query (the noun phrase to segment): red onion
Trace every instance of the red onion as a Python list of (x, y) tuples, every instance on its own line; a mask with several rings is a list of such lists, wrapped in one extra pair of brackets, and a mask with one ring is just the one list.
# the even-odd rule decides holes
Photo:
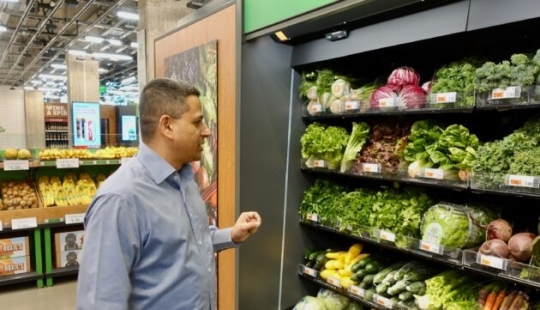
[(479, 250), (479, 252), (483, 254), (488, 255), (505, 258), (506, 258), (510, 255), (509, 249), (507, 245), (504, 241), (497, 239), (492, 239), (494, 240), (489, 240), (483, 243)]
[(408, 85), (419, 85), (420, 81), (420, 77), (418, 73), (411, 67), (404, 66), (395, 69), (389, 76), (387, 80), (387, 86), (398, 92), (402, 87)]
[(414, 85), (406, 85), (400, 90), (399, 95), (401, 102), (401, 106), (406, 109), (418, 109), (426, 107), (426, 95), (424, 91), (420, 86)]
[(502, 219), (498, 219), (489, 223), (487, 227), (487, 240), (498, 239), (499, 239), (505, 242), (509, 242), (508, 241), (512, 235), (512, 229), (510, 225), (506, 220)]
[(532, 242), (536, 236), (530, 233), (518, 233), (511, 237), (508, 242), (508, 247), (510, 251), (511, 256), (517, 260), (525, 263), (529, 261), (532, 255)]
[(380, 107), (380, 101), (386, 99), (387, 99), (393, 103), (387, 107), (396, 107), (397, 105), (397, 99), (398, 97), (396, 93), (390, 88), (386, 86), (382, 86), (377, 89), (371, 94), (370, 99), (370, 104), (373, 110), (374, 109), (379, 109)]

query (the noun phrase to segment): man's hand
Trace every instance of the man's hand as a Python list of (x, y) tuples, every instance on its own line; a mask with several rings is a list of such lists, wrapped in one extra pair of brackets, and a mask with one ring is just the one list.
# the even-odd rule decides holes
[(237, 221), (233, 227), (231, 231), (231, 240), (236, 243), (240, 243), (246, 240), (249, 236), (253, 234), (257, 231), (261, 224), (261, 218), (257, 212), (243, 212), (239, 217)]

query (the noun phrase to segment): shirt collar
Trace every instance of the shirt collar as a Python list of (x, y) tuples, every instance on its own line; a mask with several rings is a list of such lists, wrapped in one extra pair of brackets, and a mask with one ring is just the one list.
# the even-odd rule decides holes
[[(144, 144), (145, 143), (140, 142), (139, 151), (137, 157), (141, 163), (149, 172), (151, 177), (156, 184), (160, 184), (175, 172), (176, 172), (174, 168), (167, 162), (150, 148)], [(190, 164), (186, 164), (180, 169), (179, 173), (181, 178), (189, 179), (193, 178), (192, 168)]]

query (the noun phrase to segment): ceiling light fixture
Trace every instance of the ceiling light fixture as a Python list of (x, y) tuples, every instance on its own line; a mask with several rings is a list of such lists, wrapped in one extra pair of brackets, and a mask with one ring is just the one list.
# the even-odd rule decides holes
[(57, 75), (45, 74), (41, 74), (38, 76), (42, 79), (46, 79), (61, 80), (65, 80), (68, 78), (65, 76)]
[(105, 40), (104, 39), (100, 37), (90, 36), (85, 36), (85, 40), (86, 42), (97, 43), (101, 43)]
[(96, 58), (107, 59), (108, 59), (115, 61), (126, 60), (130, 60), (134, 59), (130, 56), (121, 54), (102, 53), (93, 53), (92, 56)]
[(284, 31), (278, 31), (273, 34), (281, 41), (286, 41), (290, 39), (282, 32)]
[(100, 73), (108, 73), (109, 71), (103, 68), (99, 68), (98, 71)]
[(4, 26), (0, 24), (0, 32), (6, 32), (7, 30), (8, 29)]
[(50, 65), (52, 66), (51, 67), (55, 69), (65, 70), (67, 69), (67, 65), (66, 64), (62, 64), (54, 63)]
[(79, 56), (84, 56), (86, 55), (86, 51), (76, 50), (68, 50), (68, 54)]
[(20, 2), (17, 0), (3, 0), (3, 2), (14, 3)]
[(123, 45), (121, 41), (116, 39), (108, 39), (108, 42), (113, 46), (121, 46)]
[(117, 14), (117, 16), (125, 19), (138, 20), (139, 20), (139, 15), (136, 13), (125, 11), (118, 11)]
[(61, 90), (56, 88), (41, 87), (39, 88), (38, 89), (38, 90), (46, 92), (58, 92)]
[(34, 87), (30, 86), (26, 86), (25, 85), (24, 90), (30, 91), (34, 91), (36, 89)]

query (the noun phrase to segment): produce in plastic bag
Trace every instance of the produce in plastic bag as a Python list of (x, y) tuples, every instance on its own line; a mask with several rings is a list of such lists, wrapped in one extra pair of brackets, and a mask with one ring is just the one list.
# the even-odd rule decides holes
[(325, 303), (326, 309), (331, 310), (341, 310), (346, 309), (350, 302), (349, 298), (345, 296), (331, 290), (325, 288), (321, 288), (318, 293), (317, 298), (321, 299)]
[(424, 214), (421, 226), (422, 240), (450, 248), (466, 248), (479, 245), (486, 240), (484, 227), (497, 217), (493, 213), (478, 207), (457, 205), (446, 203), (440, 203), (433, 206)]
[(304, 296), (294, 307), (292, 310), (327, 310), (327, 309), (322, 299), (316, 297), (310, 296)]

